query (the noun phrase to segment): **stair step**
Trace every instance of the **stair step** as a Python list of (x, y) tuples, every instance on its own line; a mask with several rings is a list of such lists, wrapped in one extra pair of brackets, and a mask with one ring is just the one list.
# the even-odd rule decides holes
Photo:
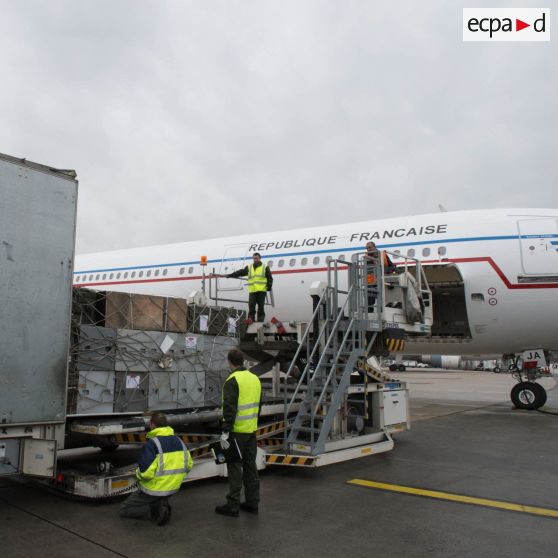
[(300, 426), (298, 427), (293, 429), (293, 430), (298, 432), (313, 433), (319, 433), (321, 429), (322, 428), (316, 427), (313, 428), (304, 426)]
[[(298, 415), (300, 419), (306, 419), (310, 420), (312, 417), (312, 415), (308, 413), (303, 413)], [(314, 415), (314, 420), (325, 420), (325, 416), (321, 415)]]

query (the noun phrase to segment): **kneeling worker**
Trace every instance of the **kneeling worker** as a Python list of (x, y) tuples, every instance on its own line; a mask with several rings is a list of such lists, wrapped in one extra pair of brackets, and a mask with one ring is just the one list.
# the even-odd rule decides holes
[(266, 297), (266, 292), (272, 290), (273, 279), (271, 271), (267, 265), (261, 261), (261, 257), (259, 253), (253, 253), (253, 263), (240, 270), (225, 275), (229, 278), (248, 277), (248, 283), (249, 298), (248, 307), (248, 318), (247, 323), (253, 323), (256, 318), (256, 305), (257, 307), (257, 322), (263, 322), (265, 317), (265, 312), (264, 308)]
[(169, 522), (171, 510), (168, 497), (178, 491), (186, 475), (192, 469), (193, 461), (185, 444), (179, 437), (175, 436), (172, 428), (167, 425), (166, 415), (162, 413), (154, 413), (151, 418), (149, 425), (150, 431), (146, 434), (147, 441), (141, 450), (136, 471), (136, 476), (138, 484), (138, 491), (127, 498), (121, 505), (120, 516), (138, 519), (154, 519), (160, 526)]
[[(229, 449), (230, 444), (235, 444), (240, 453), (240, 460), (227, 463), (229, 490), (226, 504), (215, 508), (216, 513), (234, 517), (238, 517), (240, 509), (254, 514), (258, 514), (259, 496), (259, 482), (256, 462), (257, 450), (256, 432), (261, 403), (261, 384), (259, 378), (244, 366), (244, 355), (238, 350), (234, 349), (228, 352), (228, 364), (232, 372), (224, 383), (222, 395), (223, 407), (223, 419), (221, 441), (221, 447), (225, 450)], [(240, 501), (242, 485), (244, 483), (245, 497), (245, 502)]]

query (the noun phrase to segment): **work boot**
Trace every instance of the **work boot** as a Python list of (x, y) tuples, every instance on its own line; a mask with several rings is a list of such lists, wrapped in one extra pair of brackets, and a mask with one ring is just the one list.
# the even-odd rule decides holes
[(240, 509), (247, 512), (254, 514), (258, 514), (258, 505), (252, 505), (245, 502), (241, 502), (240, 505)]
[(171, 515), (171, 509), (170, 505), (164, 505), (160, 507), (159, 515), (157, 521), (157, 525), (162, 526), (168, 523), (170, 519)]
[(238, 517), (239, 515), (239, 511), (232, 508), (227, 504), (219, 506), (216, 506), (215, 511), (217, 513), (223, 515), (234, 517)]

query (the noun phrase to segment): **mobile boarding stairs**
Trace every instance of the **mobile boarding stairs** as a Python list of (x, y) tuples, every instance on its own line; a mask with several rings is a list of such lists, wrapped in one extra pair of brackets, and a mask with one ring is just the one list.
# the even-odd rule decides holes
[[(265, 459), (267, 464), (299, 466), (318, 466), (390, 450), (393, 446), (392, 433), (410, 429), (408, 391), (406, 383), (389, 377), (380, 367), (378, 357), (386, 357), (393, 351), (403, 352), (406, 337), (428, 335), (432, 324), (431, 294), (419, 260), (406, 257), (394, 275), (385, 275), (382, 261), (371, 261), (366, 254), (355, 254), (350, 262), (332, 259), (328, 262), (327, 282), (317, 282), (310, 286), (314, 312), (302, 335), (300, 324), (290, 324), (299, 334), (298, 347), (280, 383), (283, 392), (285, 428), (281, 444), (268, 448)], [(268, 326), (266, 335), (276, 344), (277, 332)], [(247, 331), (262, 329), (263, 324), (252, 324)], [(371, 275), (378, 279), (372, 284)], [(290, 327), (281, 325), (285, 331)], [(260, 340), (266, 336), (258, 334)]]

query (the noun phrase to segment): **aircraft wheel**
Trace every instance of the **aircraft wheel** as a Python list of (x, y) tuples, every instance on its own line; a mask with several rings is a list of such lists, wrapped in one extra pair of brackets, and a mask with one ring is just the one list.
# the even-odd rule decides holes
[(404, 372), (406, 370), (406, 366), (402, 364), (401, 364), (397, 366), (397, 370), (401, 372)]
[(519, 409), (535, 410), (541, 407), (546, 403), (547, 397), (546, 391), (540, 384), (533, 382), (520, 382), (512, 388), (510, 396), (515, 407)]
[(494, 366), (493, 372), (495, 373), (499, 373), (501, 372), (501, 368), (497, 366), (495, 368)]
[(391, 364), (389, 367), (389, 371), (392, 372), (396, 372), (398, 368), (396, 364)]

